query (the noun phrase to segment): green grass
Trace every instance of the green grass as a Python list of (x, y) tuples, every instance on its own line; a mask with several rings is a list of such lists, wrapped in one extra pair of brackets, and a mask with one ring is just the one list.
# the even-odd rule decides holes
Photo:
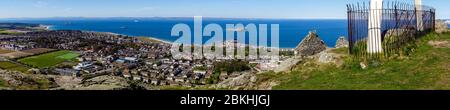
[(278, 90), (361, 90), (430, 90), (450, 90), (450, 48), (437, 48), (427, 45), (428, 41), (435, 40), (443, 41), (444, 40), (450, 41), (450, 33), (440, 35), (436, 34), (427, 35), (416, 42), (418, 46), (411, 54), (401, 59), (391, 59), (388, 61), (383, 61), (379, 63), (371, 64), (368, 69), (361, 69), (358, 61), (346, 60), (345, 64), (340, 67), (331, 64), (305, 63), (299, 64), (293, 71), (281, 73), (265, 73), (258, 76), (258, 80), (261, 81), (274, 80), (279, 82), (280, 84), (272, 88)]
[(330, 51), (330, 52), (340, 54), (349, 54), (349, 48), (339, 48), (331, 50)]
[(58, 58), (67, 59), (68, 60), (73, 59), (79, 56), (79, 54), (75, 53), (69, 53), (59, 56), (58, 57)]
[(19, 61), (19, 62), (39, 68), (43, 68), (52, 67), (56, 65), (65, 61), (71, 60), (79, 56), (79, 54), (70, 51), (64, 50), (60, 50), (62, 51), (58, 51), (44, 54), (36, 56), (29, 57), (17, 60)]
[(5, 87), (6, 86), (6, 82), (1, 79), (0, 80), (0, 87)]
[(25, 67), (21, 65), (18, 65), (14, 63), (5, 61), (1, 61), (0, 64), (0, 68), (2, 69), (14, 71), (18, 71), (24, 73), (26, 73), (27, 72), (29, 68)]
[(4, 34), (9, 35), (19, 35), (24, 33), (10, 31), (8, 30), (4, 30), (0, 29), (0, 34), (6, 35)]

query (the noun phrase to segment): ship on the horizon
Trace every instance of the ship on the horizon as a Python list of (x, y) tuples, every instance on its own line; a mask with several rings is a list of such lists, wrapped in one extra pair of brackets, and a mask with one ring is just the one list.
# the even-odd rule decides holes
[(247, 30), (244, 28), (228, 28), (227, 31), (231, 31), (242, 32)]

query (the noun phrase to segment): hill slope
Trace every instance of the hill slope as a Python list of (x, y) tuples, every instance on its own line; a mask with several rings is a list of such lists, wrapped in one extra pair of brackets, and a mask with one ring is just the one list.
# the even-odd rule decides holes
[(345, 90), (403, 90), (408, 89), (416, 90), (427, 89), (438, 90), (443, 89), (450, 90), (450, 33), (446, 33), (444, 34), (430, 34), (422, 38), (418, 41), (416, 43), (418, 47), (413, 51), (411, 55), (379, 63), (375, 63), (371, 65), (366, 69), (361, 69), (359, 62), (357, 62), (346, 60), (343, 65), (338, 67), (333, 64), (325, 64), (317, 62), (317, 59), (310, 60), (299, 64), (292, 71), (280, 73), (263, 73), (258, 76), (258, 83), (263, 84), (269, 82), (276, 82), (280, 84), (271, 89), (290, 90), (308, 90), (313, 89), (328, 90), (332, 89)]

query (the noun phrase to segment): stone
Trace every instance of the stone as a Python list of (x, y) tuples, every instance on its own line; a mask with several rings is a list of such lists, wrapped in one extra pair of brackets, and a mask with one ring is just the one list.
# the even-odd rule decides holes
[(436, 33), (443, 33), (448, 31), (448, 23), (447, 23), (443, 20), (436, 20), (435, 29)]
[(328, 63), (333, 62), (333, 58), (334, 59), (332, 55), (327, 52), (322, 52), (318, 54), (320, 55), (319, 56), (318, 61), (321, 63)]
[(361, 62), (360, 61), (360, 65), (362, 69), (367, 69), (367, 65), (365, 63)]
[(344, 48), (349, 46), (349, 44), (348, 40), (345, 40), (347, 39), (343, 36), (342, 36), (340, 37), (339, 37), (336, 43), (335, 48)]
[[(130, 87), (130, 85), (125, 78), (116, 76), (103, 75), (105, 76), (100, 76), (85, 80), (86, 81), (81, 82), (81, 84), (74, 88), (70, 88), (70, 89), (77, 90), (122, 90), (126, 89)], [(66, 87), (65, 89), (67, 89)]]
[(435, 48), (450, 48), (450, 42), (446, 41), (430, 41), (427, 43)]
[(316, 32), (309, 32), (309, 33), (301, 42), (295, 49), (295, 54), (298, 56), (302, 57), (306, 57), (314, 55), (319, 53), (325, 50), (326, 50), (327, 47), (323, 40), (320, 39)]

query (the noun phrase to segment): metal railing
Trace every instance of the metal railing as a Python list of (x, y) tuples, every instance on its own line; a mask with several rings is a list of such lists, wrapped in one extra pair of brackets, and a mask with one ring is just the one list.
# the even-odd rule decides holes
[[(382, 4), (383, 8), (374, 10), (371, 12), (381, 11), (381, 17), (378, 17), (382, 20), (374, 20), (376, 21), (380, 21), (381, 38), (381, 42), (382, 52), (378, 53), (372, 53), (368, 52), (368, 44), (367, 37), (371, 34), (375, 34), (369, 32), (369, 15), (371, 14), (370, 3), (368, 2), (361, 2), (347, 5), (348, 15), (348, 29), (349, 53), (357, 57), (369, 58), (371, 57), (378, 58), (387, 57), (398, 54), (401, 54), (403, 47), (414, 41), (419, 37), (430, 32), (434, 31), (435, 23), (435, 9), (431, 7), (425, 6), (419, 6), (422, 8), (416, 8), (416, 6), (404, 3), (396, 2), (383, 2)], [(422, 24), (424, 25), (417, 25)]]

